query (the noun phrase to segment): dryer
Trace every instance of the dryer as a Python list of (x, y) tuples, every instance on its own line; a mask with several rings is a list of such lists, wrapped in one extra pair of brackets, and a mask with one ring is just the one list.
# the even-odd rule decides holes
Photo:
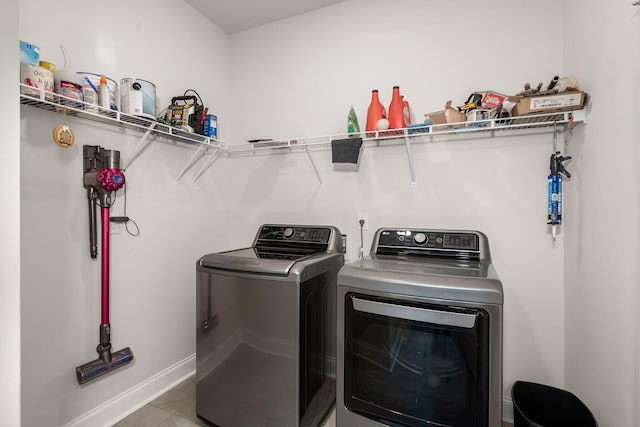
[(196, 296), (196, 411), (199, 418), (221, 427), (275, 426), (279, 427), (318, 426), (335, 402), (336, 358), (336, 297), (337, 273), (344, 263), (341, 235), (337, 227), (276, 224), (266, 224), (260, 227), (252, 245), (246, 248), (205, 255), (197, 261)]
[(338, 276), (338, 365), (336, 423), (338, 427), (388, 426), (415, 426), (500, 427), (502, 414), (502, 323), (503, 291), (501, 282), (492, 264), (487, 237), (482, 232), (466, 230), (440, 230), (409, 228), (383, 228), (376, 231), (370, 255), (343, 267)]

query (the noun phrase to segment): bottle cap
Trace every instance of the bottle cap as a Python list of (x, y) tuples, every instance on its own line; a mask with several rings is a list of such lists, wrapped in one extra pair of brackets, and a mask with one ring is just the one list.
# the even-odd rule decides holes
[(100, 79), (100, 83), (98, 84), (102, 85), (102, 84), (106, 85), (107, 83), (107, 81), (105, 75), (103, 75), (105, 74), (101, 75)]

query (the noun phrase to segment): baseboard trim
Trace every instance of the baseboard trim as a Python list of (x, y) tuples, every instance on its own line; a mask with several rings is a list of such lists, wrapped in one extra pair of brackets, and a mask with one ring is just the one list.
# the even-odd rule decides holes
[(153, 400), (194, 374), (195, 370), (195, 353), (131, 388), (89, 411), (65, 425), (65, 427), (87, 427), (100, 426), (109, 427)]
[[(144, 406), (191, 376), (195, 373), (196, 354), (191, 355), (122, 393), (64, 425), (64, 427), (88, 427), (99, 426), (110, 427), (127, 416)], [(503, 397), (503, 412), (502, 417), (503, 421), (513, 423), (513, 404), (510, 398)]]
[(509, 398), (503, 397), (503, 412), (502, 417), (503, 421), (513, 424), (514, 420), (513, 401)]

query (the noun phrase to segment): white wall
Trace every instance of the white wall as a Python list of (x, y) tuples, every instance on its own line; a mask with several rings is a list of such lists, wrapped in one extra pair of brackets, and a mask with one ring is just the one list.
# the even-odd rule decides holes
[[(22, 261), (22, 425), (64, 424), (76, 420), (179, 363), (188, 367), (193, 351), (193, 262), (202, 253), (246, 245), (262, 222), (329, 223), (349, 234), (349, 259), (358, 256), (357, 212), (369, 212), (366, 248), (376, 227), (386, 226), (475, 228), (488, 233), (494, 261), (505, 287), (504, 397), (516, 378), (572, 388), (588, 403), (603, 426), (639, 425), (633, 406), (638, 400), (637, 193), (631, 139), (639, 137), (638, 127), (613, 126), (614, 118), (633, 112), (628, 87), (634, 87), (637, 95), (637, 57), (629, 68), (629, 52), (638, 52), (637, 14), (627, 5), (591, 0), (586, 4), (569, 0), (565, 11), (554, 2), (495, 1), (489, 6), (477, 2), (352, 0), (325, 9), (235, 35), (231, 39), (183, 4), (163, 0), (152, 10), (124, 0), (107, 4), (110, 26), (97, 25), (85, 3), (74, 0), (64, 9), (51, 9), (44, 0), (21, 0), (19, 37), (41, 45), (43, 58), (62, 65), (59, 43), (69, 51), (72, 68), (103, 72), (116, 78), (135, 76), (157, 83), (159, 105), (192, 86), (219, 117), (221, 139), (233, 142), (259, 137), (280, 138), (345, 132), (348, 107), (353, 104), (364, 127), (371, 89), (377, 88), (388, 105), (392, 85), (400, 85), (418, 120), (450, 99), (459, 106), (473, 90), (491, 89), (508, 93), (517, 92), (525, 80), (534, 84), (557, 74), (577, 74), (595, 99), (588, 125), (577, 129), (568, 147), (577, 160), (567, 166), (576, 176), (566, 184), (566, 221), (554, 244), (545, 223), (546, 183), (552, 135), (509, 135), (497, 138), (457, 138), (413, 145), (418, 185), (411, 188), (404, 149), (399, 145), (364, 147), (358, 173), (335, 170), (327, 148), (312, 152), (325, 185), (320, 186), (306, 155), (300, 152), (219, 159), (194, 186), (189, 185), (197, 166), (177, 183), (173, 180), (194, 151), (162, 143), (152, 145), (128, 170), (128, 214), (140, 224), (141, 237), (112, 236), (112, 319), (114, 348), (132, 347), (136, 363), (82, 388), (75, 383), (74, 367), (95, 358), (99, 318), (99, 268), (87, 255), (86, 197), (81, 184), (81, 144), (96, 144), (121, 150), (124, 160), (131, 154), (140, 135), (68, 118), (76, 136), (76, 147), (60, 150), (50, 140), (51, 129), (63, 119), (57, 114), (21, 107), (21, 167), (10, 150), (3, 151), (3, 201), (21, 189), (22, 215), (18, 216), (18, 202), (3, 204), (2, 280), (17, 285), (2, 287), (2, 323), (18, 325), (18, 240), (3, 238), (21, 223)], [(0, 361), (9, 363), (9, 378), (0, 400), (8, 405), (9, 425), (17, 416), (19, 353), (0, 353)], [(618, 209), (603, 209), (611, 191), (617, 196)], [(608, 185), (603, 171), (615, 171), (616, 186)], [(52, 31), (52, 24), (70, 18), (83, 17)], [(122, 215), (122, 191), (113, 212)], [(17, 344), (19, 325), (7, 335)], [(1, 81), (16, 81), (18, 72), (12, 68), (9, 77)], [(584, 22), (599, 22), (596, 31)]]
[[(364, 240), (368, 251), (374, 229), (384, 226), (410, 226), (478, 229), (488, 234), (495, 264), (505, 289), (504, 395), (509, 400), (511, 383), (517, 378), (564, 386), (564, 236), (561, 232), (554, 245), (546, 224), (546, 180), (552, 145), (552, 134), (538, 136), (523, 135), (494, 138), (458, 138), (413, 146), (418, 184), (412, 189), (403, 146), (365, 147), (357, 173), (334, 171), (328, 149), (314, 153), (324, 184), (320, 187), (305, 153), (232, 159), (227, 200), (232, 228), (252, 230), (263, 221), (320, 222), (334, 224), (349, 235), (349, 258), (358, 256), (357, 212), (368, 212), (370, 224)], [(399, 85), (413, 109), (415, 119), (422, 120), (423, 114), (440, 109), (449, 98), (460, 106), (473, 90), (491, 89), (510, 94), (519, 91), (526, 80), (534, 84), (563, 72), (563, 10), (554, 1), (532, 2), (501, 0), (489, 4), (476, 2), (351, 0), (325, 9), (234, 35), (232, 39), (234, 115), (233, 142), (254, 138), (281, 138), (346, 132), (346, 116), (352, 103), (363, 127), (372, 89), (379, 89), (385, 105), (389, 104), (392, 85)]]
[(569, 146), (574, 158), (570, 165), (575, 174), (574, 185), (568, 188), (566, 230), (566, 354), (565, 367), (567, 388), (577, 394), (592, 409), (601, 426), (640, 426), (638, 410), (640, 400), (639, 391), (638, 350), (640, 330), (638, 326), (639, 299), (638, 286), (638, 223), (639, 205), (638, 188), (639, 132), (636, 101), (639, 93), (640, 8), (631, 6), (631, 2), (611, 2), (599, 0), (579, 1), (568, 0), (566, 4), (565, 72), (579, 76), (594, 98), (587, 125), (577, 133), (578, 144)]
[[(144, 399), (193, 370), (195, 342), (195, 273), (194, 262), (203, 253), (224, 249), (225, 209), (218, 182), (225, 178), (213, 165), (195, 188), (190, 185), (198, 164), (177, 183), (175, 179), (196, 148), (176, 147), (158, 138), (127, 170), (127, 213), (140, 227), (140, 237), (132, 237), (124, 232), (111, 236), (111, 308), (112, 342), (114, 351), (129, 346), (135, 355), (134, 363), (81, 387), (76, 383), (74, 367), (96, 359), (100, 318), (100, 263), (89, 259), (86, 191), (82, 186), (82, 145), (87, 144), (120, 150), (124, 161), (130, 157), (142, 134), (67, 117), (66, 121), (75, 133), (76, 144), (67, 150), (57, 147), (50, 138), (53, 128), (64, 121), (63, 115), (22, 106), (21, 113), (21, 137), (22, 345), (22, 425), (29, 426), (76, 424), (87, 425), (106, 424), (141, 402), (138, 387), (144, 388)], [(134, 76), (157, 84), (159, 106), (167, 106), (172, 96), (180, 95), (188, 88), (196, 89), (210, 108), (223, 117), (228, 106), (229, 57), (228, 36), (188, 6), (166, 0), (154, 3), (153, 9), (137, 2), (119, 1), (91, 5), (77, 0), (65, 2), (65, 7), (51, 8), (49, 2), (38, 0), (20, 0), (20, 37), (41, 46), (41, 58), (63, 66), (59, 43), (69, 52), (71, 69), (102, 72), (117, 79)], [(113, 214), (123, 215), (123, 191), (119, 191)], [(157, 376), (173, 366), (175, 372), (163, 381)], [(99, 412), (105, 402), (113, 406)]]
[[(0, 424), (4, 426), (20, 426), (20, 235), (20, 157), (19, 134), (19, 108), (17, 103), (8, 101), (3, 104), (1, 122), (3, 131), (2, 155), (0, 155), (0, 169), (2, 173), (0, 184), (0, 257), (0, 335), (2, 342), (0, 346)], [(0, 55), (3, 59), (0, 69), (0, 92), (5, 94), (6, 100), (18, 99), (18, 88), (15, 82), (20, 78), (17, 65), (19, 59), (17, 46), (18, 32), (18, 2), (11, 0), (3, 3), (3, 12), (0, 16)]]

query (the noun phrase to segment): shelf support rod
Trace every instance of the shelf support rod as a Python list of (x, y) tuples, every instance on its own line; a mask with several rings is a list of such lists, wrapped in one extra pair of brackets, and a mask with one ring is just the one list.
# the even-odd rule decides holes
[(191, 183), (193, 186), (200, 177), (211, 165), (217, 158), (216, 154), (218, 153), (220, 147), (216, 147), (214, 151), (209, 158), (205, 163), (200, 170), (196, 175)]
[(204, 145), (200, 145), (198, 149), (193, 155), (178, 175), (176, 179), (176, 183), (186, 172), (186, 171), (190, 169), (195, 163), (204, 153), (206, 150), (206, 146)]
[(318, 180), (321, 186), (323, 185), (323, 182), (316, 165), (310, 152), (307, 145), (304, 147), (306, 154), (307, 154), (312, 165)]
[(131, 156), (125, 163), (123, 170), (127, 170), (133, 162), (141, 153), (148, 145), (150, 141), (149, 137), (155, 128), (157, 124), (155, 122), (151, 124), (142, 137)]
[(406, 134), (406, 130), (405, 133), (405, 144), (407, 153), (410, 172), (411, 178), (411, 185), (415, 188), (417, 184), (416, 179), (414, 166), (411, 148), (411, 144), (410, 139)]

